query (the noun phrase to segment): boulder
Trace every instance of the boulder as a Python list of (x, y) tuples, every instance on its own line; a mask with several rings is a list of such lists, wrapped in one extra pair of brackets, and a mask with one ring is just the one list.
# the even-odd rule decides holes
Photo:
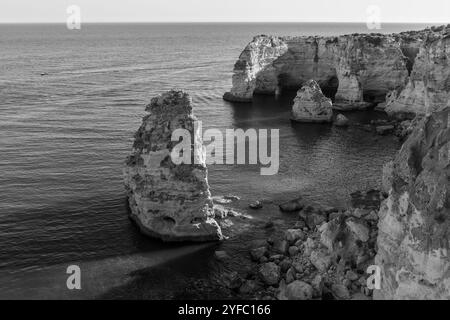
[(263, 247), (253, 249), (250, 251), (252, 259), (252, 260), (257, 261), (259, 261), (262, 257), (266, 255), (267, 253), (268, 252), (266, 247), (265, 246)]
[(284, 255), (287, 254), (289, 246), (289, 243), (285, 240), (276, 240), (273, 245), (273, 250), (276, 252)]
[(323, 250), (318, 250), (312, 251), (310, 257), (310, 261), (319, 272), (323, 272), (327, 271), (330, 266), (332, 261), (331, 257), (328, 253)]
[(280, 270), (279, 266), (272, 262), (267, 262), (269, 263), (265, 263), (260, 267), (259, 272), (259, 274), (262, 280), (268, 285), (277, 285), (280, 279)]
[(304, 204), (301, 197), (284, 203), (280, 205), (279, 206), (280, 210), (284, 212), (291, 212), (298, 211), (304, 208)]
[(292, 115), (291, 119), (300, 122), (331, 122), (333, 117), (332, 104), (331, 100), (323, 95), (322, 91), (316, 81), (310, 79), (297, 93), (292, 110)]
[(289, 247), (288, 251), (290, 256), (292, 257), (296, 255), (299, 251), (299, 248), (296, 246), (292, 246), (290, 247)]
[(305, 237), (304, 233), (302, 230), (298, 229), (289, 229), (285, 232), (285, 236), (286, 242), (287, 240), (289, 244), (294, 244), (297, 240), (302, 239)]
[(285, 280), (286, 278), (286, 284), (288, 284), (294, 281), (295, 281), (296, 277), (295, 278), (296, 273), (294, 269), (292, 268), (290, 268), (286, 273)]
[(350, 298), (350, 294), (347, 288), (347, 287), (342, 284), (334, 284), (331, 286), (331, 290), (333, 295), (336, 299), (343, 300), (351, 299)]
[(393, 133), (393, 132), (395, 128), (393, 125), (383, 125), (381, 126), (377, 126), (375, 129), (377, 134), (381, 135), (385, 135), (388, 134)]
[(340, 127), (345, 127), (349, 125), (349, 119), (345, 116), (342, 114), (338, 114), (336, 117), (335, 122), (334, 120), (334, 125)]
[(305, 282), (298, 280), (296, 280), (291, 283), (289, 283), (286, 287), (285, 295), (288, 301), (289, 300), (308, 300), (312, 299), (313, 294), (313, 290), (312, 286)]

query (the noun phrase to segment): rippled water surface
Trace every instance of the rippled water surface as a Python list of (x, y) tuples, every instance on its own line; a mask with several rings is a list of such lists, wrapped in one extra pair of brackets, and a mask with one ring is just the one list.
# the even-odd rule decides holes
[[(252, 104), (232, 104), (222, 100), (222, 94), (230, 88), (232, 67), (243, 47), (257, 34), (300, 35), (366, 32), (365, 25), (288, 24), (87, 24), (79, 31), (67, 31), (64, 25), (0, 25), (0, 286), (8, 289), (35, 286), (34, 296), (44, 295), (39, 289), (64, 271), (64, 266), (73, 261), (83, 261), (92, 276), (109, 283), (109, 276), (98, 271), (101, 265), (119, 266), (118, 257), (127, 257), (128, 261), (155, 261), (156, 257), (171, 256), (172, 250), (185, 250), (179, 246), (167, 245), (142, 237), (128, 219), (122, 177), (122, 164), (130, 150), (133, 134), (140, 124), (145, 104), (156, 94), (172, 88), (183, 88), (191, 94), (195, 105), (194, 112), (206, 128), (280, 128), (280, 170), (276, 176), (260, 176), (258, 166), (209, 166), (209, 180), (213, 195), (234, 194), (243, 198), (236, 206), (244, 211), (248, 203), (261, 198), (279, 201), (301, 194), (312, 201), (343, 206), (351, 191), (379, 186), (382, 164), (390, 159), (400, 145), (391, 137), (376, 138), (372, 134), (356, 129), (345, 130), (326, 125), (293, 124), (288, 120), (293, 92), (278, 98), (258, 96)], [(256, 234), (251, 221), (239, 228), (226, 245), (230, 251), (239, 250), (239, 244), (250, 236)], [(181, 269), (169, 265), (175, 276), (185, 280), (195, 278), (196, 267)], [(251, 213), (256, 221), (282, 218), (279, 212), (267, 210), (260, 213)], [(356, 113), (347, 115), (355, 122), (364, 122), (381, 115)], [(424, 26), (387, 25), (381, 32), (419, 29)], [(127, 274), (131, 269), (123, 265), (112, 274)], [(201, 254), (206, 267), (214, 250)]]

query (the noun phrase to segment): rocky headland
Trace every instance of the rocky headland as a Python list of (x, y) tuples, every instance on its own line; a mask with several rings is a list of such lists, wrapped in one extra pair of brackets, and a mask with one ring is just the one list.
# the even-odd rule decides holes
[(450, 69), (448, 65), (450, 54), (449, 44), (450, 38), (450, 25), (418, 31), (405, 32), (396, 34), (356, 34), (333, 37), (306, 36), (302, 37), (279, 37), (264, 35), (256, 36), (244, 49), (234, 67), (231, 90), (224, 95), (225, 100), (237, 102), (250, 102), (255, 94), (278, 94), (284, 89), (299, 89), (309, 80), (315, 80), (321, 87), (325, 94), (333, 100), (333, 108), (339, 110), (361, 110), (376, 106), (380, 109), (384, 109), (392, 116), (411, 119), (417, 114), (422, 114), (437, 110), (447, 103), (450, 90)]
[[(243, 249), (248, 251), (248, 266), (221, 275), (220, 286), (228, 291), (230, 297), (291, 300), (330, 299), (450, 299), (450, 160), (449, 52), (450, 26), (390, 35), (351, 35), (336, 37), (296, 37), (290, 38), (257, 36), (245, 49), (235, 66), (232, 90), (223, 97), (229, 101), (250, 102), (254, 94), (277, 94), (285, 88), (299, 89), (293, 105), (292, 120), (303, 122), (333, 122), (333, 109), (343, 110), (364, 109), (376, 106), (393, 117), (360, 125), (363, 129), (382, 135), (396, 133), (404, 142), (396, 157), (383, 168), (382, 191), (353, 192), (351, 204), (346, 208), (333, 208), (306, 202), (302, 197), (270, 207), (295, 217), (293, 225), (281, 228), (271, 220), (263, 226), (272, 236), (241, 244)], [(239, 197), (211, 197), (208, 184), (203, 149), (192, 146), (192, 155), (201, 161), (196, 164), (173, 164), (170, 155), (175, 143), (171, 141), (171, 133), (178, 128), (188, 129), (194, 141), (202, 142), (195, 128), (190, 97), (182, 91), (169, 91), (151, 100), (141, 126), (136, 133), (132, 154), (128, 157), (124, 172), (125, 182), (132, 218), (145, 234), (167, 241), (206, 241), (223, 239), (234, 219), (247, 219), (245, 214), (234, 211), (232, 203)], [(381, 271), (381, 285), (379, 289), (369, 286), (367, 269), (376, 265)], [(231, 257), (225, 250), (216, 250), (215, 259), (225, 265)], [(334, 120), (336, 126), (347, 127), (350, 119), (339, 113)], [(250, 204), (251, 210), (260, 210), (267, 205), (264, 200)]]
[[(245, 298), (290, 300), (327, 299), (348, 300), (387, 299), (450, 299), (450, 219), (450, 107), (441, 111), (428, 114), (414, 124), (414, 128), (393, 161), (385, 165), (383, 176), (383, 191), (374, 190), (352, 193), (350, 206), (344, 209), (328, 207), (318, 204), (310, 204), (300, 197), (279, 205), (280, 212), (296, 215), (298, 221), (287, 228), (279, 228), (268, 222), (263, 228), (273, 228), (273, 237), (253, 241), (249, 246), (249, 255), (254, 263), (248, 272), (241, 273), (235, 272), (225, 276), (225, 284)], [(372, 265), (380, 270), (380, 287), (376, 289), (368, 271)]]

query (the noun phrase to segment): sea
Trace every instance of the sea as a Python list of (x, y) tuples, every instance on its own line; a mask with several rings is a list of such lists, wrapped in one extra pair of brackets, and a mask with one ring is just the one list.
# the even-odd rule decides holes
[[(253, 240), (271, 236), (263, 226), (270, 221), (281, 226), (291, 224), (294, 218), (278, 211), (275, 204), (300, 196), (313, 203), (345, 208), (353, 191), (380, 188), (382, 165), (393, 158), (400, 145), (396, 138), (388, 136), (380, 137), (356, 128), (344, 129), (328, 125), (292, 123), (289, 118), (294, 92), (287, 92), (278, 97), (258, 96), (250, 104), (224, 102), (222, 95), (230, 89), (233, 66), (243, 49), (255, 35), (264, 34), (287, 36), (316, 35), (334, 35), (371, 32), (388, 33), (426, 28), (424, 24), (383, 24), (381, 30), (369, 30), (365, 24), (318, 23), (106, 23), (102, 24), (82, 24), (80, 30), (70, 30), (63, 24), (0, 24), (0, 298), (59, 299), (146, 299), (225, 298), (230, 294), (217, 289), (216, 283), (233, 270), (241, 270), (249, 264), (246, 245)], [(169, 89), (183, 89), (192, 96), (194, 113), (203, 123), (204, 129), (280, 129), (279, 147), (280, 161), (278, 174), (269, 176), (260, 175), (260, 165), (212, 165), (208, 167), (212, 196), (236, 195), (241, 199), (228, 205), (246, 216), (234, 222), (227, 235), (229, 239), (219, 244), (168, 244), (143, 236), (129, 218), (122, 173), (124, 162), (131, 149), (134, 134), (146, 113), (144, 109), (152, 97)], [(69, 290), (66, 285), (68, 265), (80, 265), (82, 290)], [(346, 113), (353, 123), (365, 123), (385, 115), (370, 111)], [(227, 263), (218, 262), (214, 255), (215, 250), (225, 250), (231, 257)], [(261, 210), (248, 210), (248, 204), (262, 199), (269, 204)]]

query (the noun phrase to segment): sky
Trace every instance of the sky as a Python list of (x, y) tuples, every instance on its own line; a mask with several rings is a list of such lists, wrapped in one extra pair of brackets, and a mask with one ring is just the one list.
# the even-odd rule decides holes
[(450, 0), (0, 0), (0, 23), (60, 22), (64, 23), (69, 15), (66, 11), (68, 6), (75, 5), (79, 7), (81, 12), (80, 16), (82, 22), (364, 22), (376, 15), (381, 22), (442, 23), (450, 23)]

